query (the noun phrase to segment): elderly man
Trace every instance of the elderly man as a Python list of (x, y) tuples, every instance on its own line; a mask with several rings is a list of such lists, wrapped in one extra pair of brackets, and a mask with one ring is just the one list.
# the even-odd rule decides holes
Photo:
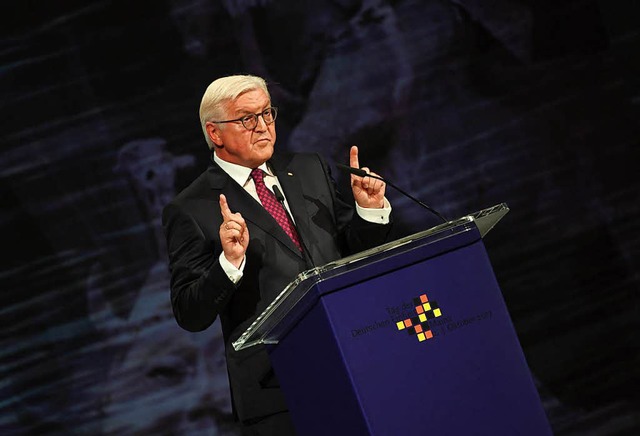
[[(376, 179), (350, 176), (355, 209), (343, 200), (336, 190), (326, 163), (316, 154), (274, 154), (277, 108), (273, 108), (265, 80), (254, 76), (230, 76), (215, 80), (206, 90), (200, 106), (200, 118), (204, 136), (212, 151), (212, 162), (207, 170), (165, 207), (163, 217), (171, 271), (171, 300), (175, 317), (181, 327), (190, 331), (204, 331), (219, 315), (226, 344), (226, 357), (235, 414), (247, 434), (282, 435), (294, 434), (286, 403), (263, 347), (255, 347), (237, 352), (230, 346), (295, 276), (306, 269), (385, 242), (389, 234), (391, 208), (384, 196), (385, 184)], [(350, 165), (359, 168), (357, 147), (350, 149)]]

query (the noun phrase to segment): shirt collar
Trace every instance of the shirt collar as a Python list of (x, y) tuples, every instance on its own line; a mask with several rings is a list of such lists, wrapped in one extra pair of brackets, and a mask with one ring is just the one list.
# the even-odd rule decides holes
[[(250, 176), (252, 169), (247, 167), (226, 161), (218, 157), (214, 151), (213, 156), (215, 163), (219, 165), (223, 171), (224, 171), (234, 180), (241, 186), (245, 185)], [(273, 172), (270, 169), (266, 162), (258, 167), (266, 173), (271, 176), (273, 176)]]

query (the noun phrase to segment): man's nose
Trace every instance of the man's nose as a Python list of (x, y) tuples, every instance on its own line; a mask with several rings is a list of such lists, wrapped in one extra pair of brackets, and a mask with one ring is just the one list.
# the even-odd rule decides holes
[(254, 130), (258, 132), (262, 132), (267, 130), (267, 128), (268, 124), (265, 121), (263, 116), (261, 115), (260, 114), (257, 118), (257, 122), (256, 126)]

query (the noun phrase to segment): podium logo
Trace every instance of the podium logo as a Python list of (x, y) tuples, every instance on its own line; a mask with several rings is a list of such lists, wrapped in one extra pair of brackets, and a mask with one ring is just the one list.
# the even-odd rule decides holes
[(406, 330), (409, 335), (416, 335), (419, 342), (421, 342), (433, 338), (434, 335), (429, 325), (429, 320), (437, 318), (442, 315), (441, 311), (436, 301), (429, 301), (426, 294), (423, 294), (413, 300), (415, 307), (416, 316), (400, 321), (396, 323), (398, 330)]

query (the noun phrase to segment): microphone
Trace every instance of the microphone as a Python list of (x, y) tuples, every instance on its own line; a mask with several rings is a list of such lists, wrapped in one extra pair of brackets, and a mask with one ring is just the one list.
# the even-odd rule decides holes
[(337, 168), (341, 170), (360, 177), (370, 177), (382, 181), (397, 190), (404, 195), (428, 210), (432, 213), (439, 217), (444, 223), (449, 222), (444, 216), (434, 209), (414, 197), (403, 190), (399, 187), (392, 183), (378, 176), (373, 175), (368, 173), (364, 170), (337, 163), (336, 164)]
[(278, 185), (274, 184), (272, 187), (272, 189), (278, 202), (281, 204), (288, 218), (292, 224), (296, 229), (298, 236), (303, 247), (307, 254), (307, 256), (313, 268), (317, 267), (316, 266), (311, 256), (311, 252), (309, 250), (305, 242), (297, 228), (285, 204), (285, 199), (283, 194)]

